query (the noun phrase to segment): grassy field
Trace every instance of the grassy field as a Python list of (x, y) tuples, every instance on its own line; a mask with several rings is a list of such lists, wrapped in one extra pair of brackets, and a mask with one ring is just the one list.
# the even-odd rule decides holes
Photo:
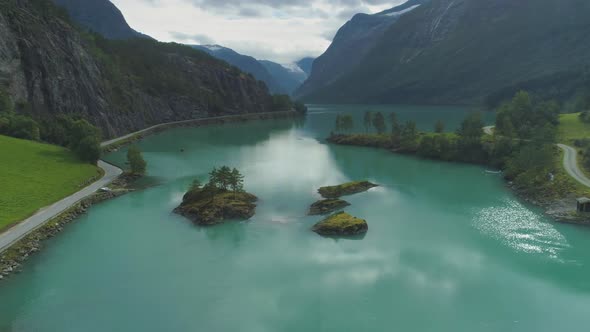
[(101, 174), (101, 170), (97, 167), (78, 161), (76, 157), (66, 149), (57, 146), (0, 136), (0, 231), (29, 216), (42, 207), (49, 205), (77, 191)]
[(590, 138), (590, 124), (582, 122), (579, 118), (579, 113), (573, 113), (571, 114), (564, 114), (560, 115), (560, 123), (558, 133), (558, 142), (566, 144), (573, 145), (573, 140), (577, 139)]

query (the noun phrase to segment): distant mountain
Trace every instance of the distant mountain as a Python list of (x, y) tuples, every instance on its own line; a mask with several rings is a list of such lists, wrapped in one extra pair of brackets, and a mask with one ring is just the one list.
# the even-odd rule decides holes
[(258, 60), (268, 71), (281, 86), (285, 89), (288, 94), (292, 94), (306, 79), (308, 75), (300, 68), (296, 66), (289, 68), (274, 62), (263, 60)]
[(131, 28), (126, 21), (123, 15), (117, 7), (108, 0), (51, 0), (56, 4), (66, 9), (71, 18), (77, 23), (88, 29), (97, 33), (109, 39), (152, 38), (139, 32)]
[(298, 63), (303, 70), (308, 71), (310, 77), (295, 95), (307, 95), (334, 82), (354, 69), (376, 44), (388, 28), (403, 15), (430, 1), (431, 0), (411, 0), (401, 5), (373, 15), (361, 14), (356, 15), (339, 29), (330, 46), (323, 55), (314, 60), (309, 58), (303, 59)]
[(296, 65), (305, 72), (308, 77), (310, 75), (312, 71), (312, 67), (315, 60), (315, 58), (310, 57), (306, 57), (296, 62)]
[(204, 51), (217, 58), (223, 60), (245, 72), (252, 74), (257, 79), (264, 82), (272, 93), (287, 93), (287, 91), (271, 74), (263, 64), (253, 57), (240, 54), (229, 48), (218, 45), (191, 45), (191, 47)]
[[(433, 0), (404, 15), (380, 36), (373, 47), (351, 71), (331, 81), (324, 80), (314, 86), (306, 84), (305, 100), (317, 102), (338, 102), (355, 103), (359, 102), (384, 103), (476, 104), (504, 95), (509, 95), (519, 89), (532, 89), (543, 95), (562, 96), (576, 88), (573, 83), (590, 61), (590, 2), (586, 0)], [(313, 77), (316, 72), (316, 68), (321, 61), (315, 61)], [(323, 72), (318, 71), (316, 78)]]

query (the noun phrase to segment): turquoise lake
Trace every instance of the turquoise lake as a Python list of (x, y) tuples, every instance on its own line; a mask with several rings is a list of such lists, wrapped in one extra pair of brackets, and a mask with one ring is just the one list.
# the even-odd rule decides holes
[[(44, 250), (23, 265), (23, 272), (0, 283), (0, 331), (112, 332), (117, 331), (242, 331), (246, 332), (361, 331), (440, 331), (447, 332), (502, 331), (588, 331), (590, 324), (590, 229), (555, 223), (536, 208), (522, 202), (508, 190), (500, 176), (486, 173), (483, 167), (429, 161), (372, 149), (327, 145), (324, 140), (332, 129), (337, 112), (354, 113), (359, 132), (364, 110), (396, 112), (402, 121), (414, 119), (421, 130), (430, 130), (439, 118), (446, 121), (448, 130), (454, 130), (469, 110), (455, 107), (353, 106), (312, 106), (305, 120), (277, 120), (198, 128), (177, 128), (147, 138), (138, 144), (147, 160), (149, 177), (143, 181), (147, 188), (97, 205), (45, 245)], [(194, 178), (205, 180), (212, 167), (223, 165), (239, 168), (246, 177), (245, 188), (260, 198), (256, 215), (248, 222), (232, 222), (216, 227), (201, 228), (172, 212)], [(346, 198), (352, 205), (345, 211), (367, 220), (370, 229), (364, 238), (355, 240), (322, 238), (309, 230), (321, 217), (305, 216), (310, 204), (318, 199), (317, 187), (364, 179), (380, 184), (378, 188)], [(107, 155), (106, 160), (122, 164), (126, 150)], [(485, 114), (486, 122), (493, 122), (493, 114)]]

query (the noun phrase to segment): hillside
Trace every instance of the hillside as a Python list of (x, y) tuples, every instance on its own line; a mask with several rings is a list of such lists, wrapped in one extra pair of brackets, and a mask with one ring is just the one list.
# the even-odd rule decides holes
[(583, 0), (526, 0), (522, 1), (500, 0), (433, 0), (403, 16), (386, 31), (372, 49), (352, 71), (325, 87), (309, 91), (304, 100), (316, 102), (340, 102), (462, 104), (476, 104), (498, 95), (510, 95), (515, 90), (532, 87), (533, 92), (554, 92), (558, 95), (566, 95), (577, 88), (570, 81), (587, 65), (590, 52), (590, 3)]
[(150, 39), (108, 40), (96, 35), (81, 32), (71, 24), (65, 15), (47, 0), (21, 1), (9, 0), (0, 2), (0, 87), (8, 93), (18, 112), (25, 112), (32, 115), (38, 120), (54, 118), (57, 114), (66, 114), (84, 117), (102, 129), (104, 139), (117, 136), (163, 122), (191, 119), (219, 115), (264, 112), (272, 111), (272, 99), (265, 85), (235, 68), (204, 53), (183, 45), (160, 43)]
[(403, 4), (382, 12), (373, 15), (363, 14), (357, 14), (339, 29), (330, 46), (318, 59), (303, 59), (300, 66), (307, 68), (310, 72), (310, 76), (304, 85), (300, 87), (296, 94), (298, 96), (307, 95), (327, 86), (349, 73), (354, 69), (377, 43), (388, 28), (398, 20), (401, 16), (410, 12), (430, 0), (411, 0)]
[(0, 166), (0, 183), (2, 183), (2, 190), (0, 190), (0, 230), (15, 222), (25, 218), (41, 208), (59, 200), (77, 191), (100, 173), (97, 167), (81, 162), (69, 151), (60, 147), (7, 137), (0, 135), (0, 150), (3, 156)]
[(253, 75), (257, 79), (264, 82), (272, 93), (286, 93), (285, 89), (258, 60), (250, 56), (243, 55), (229, 48), (217, 45), (190, 45), (194, 48), (203, 51), (236, 67), (245, 72)]
[(64, 8), (73, 20), (84, 27), (109, 39), (151, 38), (150, 37), (136, 31), (129, 26), (120, 10), (108, 0), (52, 0), (55, 4)]
[(284, 89), (287, 94), (291, 94), (307, 79), (307, 74), (301, 69), (299, 67), (295, 68), (287, 68), (277, 63), (270, 61), (262, 60), (258, 60), (267, 70), (273, 77)]

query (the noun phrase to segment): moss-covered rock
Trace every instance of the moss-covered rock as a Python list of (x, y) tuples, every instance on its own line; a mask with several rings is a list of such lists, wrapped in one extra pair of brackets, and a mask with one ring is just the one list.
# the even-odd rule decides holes
[(329, 199), (334, 199), (338, 198), (342, 196), (351, 195), (369, 190), (369, 189), (379, 186), (367, 181), (356, 181), (334, 186), (321, 187), (318, 191), (322, 197)]
[(344, 212), (340, 212), (330, 216), (316, 224), (312, 229), (315, 232), (321, 235), (328, 236), (352, 236), (366, 233), (368, 230), (368, 225), (366, 221), (362, 219), (354, 217)]
[(221, 223), (227, 220), (246, 220), (252, 217), (255, 213), (257, 197), (251, 194), (244, 192), (234, 192), (211, 189), (205, 187), (192, 190), (186, 193), (180, 206), (173, 211), (188, 218), (198, 225), (213, 225)]
[(337, 199), (324, 199), (326, 200), (321, 200), (314, 203), (311, 205), (308, 215), (323, 215), (328, 214), (341, 209), (350, 205), (351, 204), (343, 200)]

